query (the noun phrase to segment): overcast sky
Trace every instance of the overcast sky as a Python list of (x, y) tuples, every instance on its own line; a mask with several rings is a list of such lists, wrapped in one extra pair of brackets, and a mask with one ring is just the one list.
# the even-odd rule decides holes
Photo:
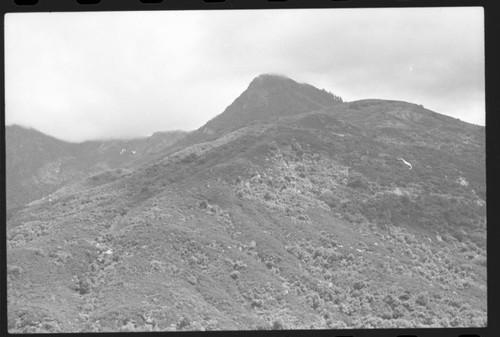
[(161, 130), (194, 130), (221, 112), (245, 90), (252, 79), (262, 73), (278, 73), (332, 92), (347, 101), (369, 98), (402, 100), (423, 105), (427, 108), (471, 123), (483, 125), (485, 119), (483, 10), (479, 7), (456, 8), (263, 10), (241, 11), (193, 11), (42, 13), (7, 14), (5, 18), (5, 59), (6, 125), (17, 124), (31, 127), (64, 140), (79, 141), (94, 139), (145, 136)]

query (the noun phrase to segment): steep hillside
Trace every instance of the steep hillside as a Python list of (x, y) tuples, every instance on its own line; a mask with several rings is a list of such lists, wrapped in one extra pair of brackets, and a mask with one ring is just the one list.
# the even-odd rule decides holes
[(316, 88), (308, 84), (302, 84), (283, 76), (267, 74), (262, 74), (251, 81), (247, 89), (231, 104), (220, 114), (215, 117), (199, 129), (191, 133), (177, 144), (177, 149), (202, 142), (216, 139), (230, 132), (246, 126), (275, 121), (281, 117), (300, 113), (313, 111), (342, 103), (342, 99), (334, 94)]
[[(43, 200), (15, 213), (8, 222), (8, 282), (9, 328), (11, 332), (108, 331), (145, 331), (343, 328), (454, 327), (486, 326), (486, 240), (484, 128), (453, 120), (410, 103), (376, 100), (343, 103), (325, 98), (311, 103), (311, 87), (283, 80), (291, 86), (278, 91), (279, 96), (295, 100), (297, 106), (272, 106), (276, 116), (270, 119), (258, 109), (245, 110), (245, 106), (259, 106), (259, 97), (266, 96), (257, 89), (239, 111), (234, 104), (213, 121), (228, 121), (220, 135), (185, 146), (188, 137), (132, 169), (110, 170), (55, 192), (51, 201)], [(281, 102), (271, 89), (267, 102)], [(195, 132), (203, 132), (210, 123)]]
[(60, 172), (60, 167), (65, 158), (69, 157), (74, 149), (74, 145), (56, 139), (43, 134), (33, 129), (28, 129), (18, 126), (7, 126), (5, 130), (6, 144), (6, 191), (7, 209), (14, 207), (22, 206), (33, 198), (38, 198), (44, 195), (46, 186), (51, 185), (55, 188), (59, 187), (66, 181), (79, 178), (79, 173), (75, 170)]
[(200, 131), (209, 135), (213, 134), (217, 135), (231, 131), (250, 124), (260, 123), (266, 121), (271, 121), (283, 116), (289, 116), (297, 113), (314, 111), (326, 107), (336, 105), (342, 102), (341, 98), (307, 84), (300, 84), (291, 79), (281, 76), (264, 74), (257, 77), (252, 81), (248, 87), (224, 112), (213, 119), (203, 126)]
[(148, 138), (127, 140), (94, 141), (79, 143), (71, 143), (59, 140), (35, 130), (14, 125), (6, 127), (6, 159), (7, 189), (6, 193), (7, 209), (20, 207), (30, 202), (47, 196), (57, 189), (69, 183), (78, 181), (89, 175), (105, 170), (126, 166), (132, 166), (136, 159), (140, 162), (145, 158), (164, 149), (183, 137), (187, 132), (177, 131), (162, 133), (157, 133)]

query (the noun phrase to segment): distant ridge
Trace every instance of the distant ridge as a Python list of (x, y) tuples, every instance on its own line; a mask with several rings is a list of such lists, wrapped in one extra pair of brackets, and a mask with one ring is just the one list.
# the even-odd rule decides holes
[(48, 195), (65, 184), (69, 184), (95, 173), (124, 166), (133, 166), (137, 163), (141, 163), (146, 157), (161, 151), (184, 137), (188, 133), (183, 131), (172, 131), (158, 132), (149, 137), (124, 140), (95, 140), (76, 143), (61, 140), (32, 128), (14, 124), (5, 127), (6, 151), (6, 195), (7, 209), (16, 208)]

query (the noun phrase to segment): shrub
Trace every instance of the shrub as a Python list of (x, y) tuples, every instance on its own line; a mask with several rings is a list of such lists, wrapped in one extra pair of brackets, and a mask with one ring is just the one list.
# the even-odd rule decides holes
[(400, 318), (404, 316), (405, 310), (403, 306), (399, 305), (393, 310), (393, 318), (396, 319)]
[(316, 293), (311, 294), (313, 295), (308, 296), (308, 300), (312, 308), (316, 310), (317, 309), (319, 308), (321, 304), (321, 300), (318, 294)]
[(77, 289), (79, 293), (79, 294), (84, 295), (89, 293), (90, 291), (90, 285), (88, 281), (83, 277), (79, 277), (79, 279)]
[(177, 324), (177, 330), (181, 330), (187, 327), (191, 324), (191, 321), (186, 317), (182, 317), (182, 318)]
[(365, 287), (366, 285), (367, 284), (363, 281), (358, 281), (353, 284), (353, 289), (358, 290), (359, 290)]
[(284, 328), (282, 322), (279, 320), (274, 320), (272, 324), (272, 330), (282, 330)]
[(24, 270), (20, 267), (16, 265), (11, 265), (13, 266), (8, 266), (7, 270), (7, 274), (16, 276), (22, 273), (23, 271)]
[(233, 271), (230, 273), (230, 277), (234, 279), (237, 279), (238, 278), (240, 274), (239, 271), (235, 271), (237, 270)]
[(235, 270), (239, 270), (245, 268), (249, 267), (248, 266), (240, 260), (238, 260), (234, 262), (233, 267)]
[(59, 323), (55, 321), (50, 321), (46, 322), (43, 322), (42, 327), (43, 330), (53, 333), (57, 333), (62, 331), (61, 330)]
[(275, 198), (268, 190), (264, 196), (264, 200), (268, 201), (270, 200), (274, 200)]
[(399, 299), (402, 301), (406, 301), (410, 299), (410, 296), (408, 294), (404, 294), (400, 296), (399, 295)]
[(300, 164), (296, 166), (295, 169), (297, 172), (304, 172), (305, 170), (305, 168), (303, 164)]
[(366, 184), (361, 179), (357, 178), (353, 180), (348, 182), (347, 185), (348, 187), (355, 188), (366, 188)]
[(426, 295), (422, 294), (420, 294), (415, 301), (415, 302), (417, 305), (426, 306), (428, 305), (428, 299)]
[(256, 330), (268, 330), (268, 327), (266, 325), (260, 324), (256, 326)]
[(153, 260), (150, 263), (150, 268), (155, 271), (162, 272), (164, 270), (163, 263), (161, 261)]
[(359, 297), (363, 294), (358, 290), (354, 290), (351, 294), (352, 297)]
[(262, 305), (262, 301), (259, 299), (253, 299), (251, 304), (252, 308), (256, 308), (254, 307), (260, 308)]
[(181, 163), (190, 163), (194, 161), (197, 157), (198, 156), (194, 153), (192, 153), (188, 155), (181, 160)]
[(406, 195), (404, 195), (400, 197), (400, 202), (404, 205), (408, 205), (410, 202), (410, 200), (408, 196)]
[(478, 265), (485, 267), (487, 266), (487, 261), (486, 257), (482, 256), (478, 257), (477, 257), (472, 260), (472, 262)]

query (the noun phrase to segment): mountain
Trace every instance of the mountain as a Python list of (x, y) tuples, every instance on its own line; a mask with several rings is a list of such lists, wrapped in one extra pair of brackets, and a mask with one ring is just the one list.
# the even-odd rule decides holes
[(245, 91), (222, 113), (207, 123), (201, 130), (205, 134), (218, 134), (234, 130), (252, 123), (258, 123), (271, 121), (283, 116), (290, 116), (298, 113), (314, 111), (327, 107), (336, 105), (342, 102), (341, 98), (307, 84), (300, 84), (291, 79), (280, 76), (264, 74), (257, 77), (253, 80)]
[(62, 158), (70, 158), (74, 148), (73, 144), (67, 143), (46, 135), (33, 129), (24, 128), (20, 126), (15, 125), (5, 127), (6, 147), (6, 193), (7, 209), (15, 207), (21, 206), (32, 200), (36, 199), (45, 195), (47, 186), (52, 186), (53, 191), (65, 182), (74, 179), (82, 178), (77, 170), (61, 170)]
[(5, 127), (6, 147), (6, 191), (7, 209), (12, 209), (20, 207), (30, 202), (47, 196), (59, 188), (69, 183), (78, 181), (88, 176), (104, 170), (130, 165), (139, 158), (143, 158), (164, 149), (183, 137), (187, 132), (176, 131), (156, 133), (149, 138), (126, 140), (91, 141), (80, 143), (74, 143), (66, 142), (44, 134), (36, 130), (15, 125)]
[(486, 262), (485, 129), (447, 117), (411, 103), (372, 99), (343, 103), (339, 97), (280, 76), (261, 75), (220, 115), (173, 144), (130, 166), (100, 173), (54, 191), (52, 201), (44, 200), (18, 210), (7, 221), (8, 316), (10, 332), (134, 331), (393, 328), (434, 327), (486, 327)]
[(313, 111), (332, 106), (342, 103), (342, 99), (324, 90), (318, 89), (308, 84), (301, 84), (289, 78), (280, 75), (262, 74), (251, 81), (247, 89), (231, 104), (222, 113), (211, 120), (177, 144), (179, 148), (205, 141), (213, 140), (238, 129), (246, 126), (275, 121), (281, 117), (300, 113)]

